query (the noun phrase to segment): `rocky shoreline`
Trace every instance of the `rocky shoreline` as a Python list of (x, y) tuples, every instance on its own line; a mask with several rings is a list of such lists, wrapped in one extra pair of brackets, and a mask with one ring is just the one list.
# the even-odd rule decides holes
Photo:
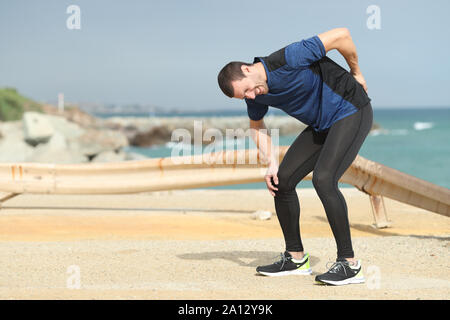
[[(212, 129), (225, 137), (228, 129), (237, 137), (245, 135), (249, 125), (248, 116), (215, 117), (115, 117), (102, 119), (94, 117), (76, 108), (70, 108), (61, 113), (54, 107), (50, 105), (44, 105), (44, 113), (32, 112), (25, 112), (21, 121), (0, 122), (0, 162), (78, 163), (123, 161), (145, 159), (143, 155), (124, 151), (128, 146), (147, 147), (166, 143), (172, 141), (172, 133), (177, 129), (182, 129), (192, 137), (192, 144), (195, 130), (201, 131), (202, 143), (207, 144), (211, 143), (210, 139), (204, 138), (207, 130)], [(297, 134), (304, 129), (305, 125), (293, 118), (284, 116), (265, 116), (265, 122), (268, 130), (275, 128), (279, 129), (279, 136)]]

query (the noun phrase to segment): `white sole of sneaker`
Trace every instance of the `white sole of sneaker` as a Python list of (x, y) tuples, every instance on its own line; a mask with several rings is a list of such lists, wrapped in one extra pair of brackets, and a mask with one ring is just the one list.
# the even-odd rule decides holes
[(271, 273), (258, 271), (258, 273), (266, 276), (273, 277), (281, 276), (296, 275), (311, 275), (312, 273), (312, 269), (311, 268), (307, 269), (299, 270), (283, 271), (275, 273)]
[(358, 284), (363, 283), (365, 282), (365, 278), (350, 278), (341, 281), (337, 281), (323, 280), (319, 281), (321, 282), (316, 281), (317, 283), (322, 284), (329, 284), (337, 286), (351, 284)]

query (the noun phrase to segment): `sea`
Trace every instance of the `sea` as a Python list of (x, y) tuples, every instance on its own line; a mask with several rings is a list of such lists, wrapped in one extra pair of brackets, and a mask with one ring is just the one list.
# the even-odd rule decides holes
[[(374, 108), (374, 120), (381, 128), (370, 133), (360, 150), (359, 155), (387, 166), (446, 188), (450, 188), (450, 108)], [(154, 146), (146, 148), (134, 147), (128, 147), (126, 151), (138, 153), (153, 158), (170, 157), (174, 146), (176, 142), (169, 142), (164, 145)], [(226, 112), (205, 112), (166, 114), (161, 116), (191, 117), (194, 122), (196, 117), (242, 116), (247, 114), (239, 111), (230, 111)], [(242, 184), (212, 187), (206, 189), (266, 189), (265, 182), (260, 183)], [(254, 144), (248, 138), (243, 141), (239, 139), (225, 142), (234, 144), (236, 149), (247, 148), (255, 148)], [(281, 136), (279, 140), (280, 145), (291, 145), (297, 135)], [(303, 179), (296, 188), (313, 188), (312, 181)], [(349, 188), (353, 186), (342, 183), (338, 183), (340, 188)], [(280, 115), (286, 115), (270, 109), (269, 114)], [(129, 114), (124, 116), (139, 116), (148, 117), (148, 114), (144, 115)], [(104, 118), (109, 115), (100, 115)], [(226, 145), (228, 151), (230, 146)]]

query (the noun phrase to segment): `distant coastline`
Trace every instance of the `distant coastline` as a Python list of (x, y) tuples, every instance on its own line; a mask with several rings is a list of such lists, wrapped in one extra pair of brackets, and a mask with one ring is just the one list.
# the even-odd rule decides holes
[[(191, 111), (183, 110), (179, 110), (168, 112), (129, 112), (123, 111), (109, 112), (105, 111), (99, 112), (91, 112), (85, 109), (83, 110), (95, 117), (101, 118), (120, 117), (224, 117), (243, 116), (247, 116), (246, 108), (242, 108), (242, 110), (229, 110), (225, 109), (215, 110), (197, 110)], [(434, 106), (430, 107), (418, 106), (408, 107), (410, 106), (398, 107), (387, 107), (383, 106), (379, 107), (373, 107), (374, 111), (381, 110), (405, 111), (410, 110), (439, 110), (450, 109), (450, 105), (448, 106)], [(268, 115), (285, 116), (289, 117), (290, 116), (280, 110), (273, 108), (269, 108)]]

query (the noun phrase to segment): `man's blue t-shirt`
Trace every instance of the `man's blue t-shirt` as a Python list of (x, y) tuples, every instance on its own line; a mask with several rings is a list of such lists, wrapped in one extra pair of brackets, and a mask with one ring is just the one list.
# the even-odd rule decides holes
[(322, 42), (317, 35), (307, 39), (293, 43), (277, 51), (266, 57), (255, 57), (253, 63), (262, 62), (266, 71), (269, 93), (257, 96), (253, 99), (246, 99), (248, 115), (253, 120), (259, 120), (264, 117), (270, 106), (280, 109), (304, 123), (313, 127), (314, 131), (324, 131), (337, 121), (356, 112), (371, 101), (364, 89), (349, 72), (327, 57), (325, 49)]

